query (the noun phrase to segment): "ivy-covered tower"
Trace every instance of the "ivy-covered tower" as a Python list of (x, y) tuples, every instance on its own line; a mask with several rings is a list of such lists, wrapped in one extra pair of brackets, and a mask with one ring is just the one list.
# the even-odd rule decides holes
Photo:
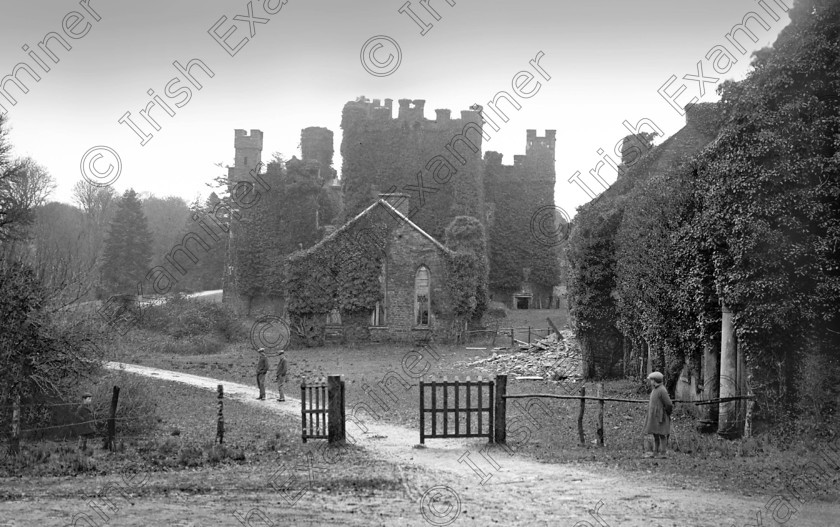
[(282, 312), (284, 308), (284, 265), (289, 254), (310, 247), (319, 241), (336, 221), (341, 211), (341, 190), (337, 183), (337, 174), (332, 166), (333, 148), (333, 132), (325, 128), (311, 127), (301, 131), (302, 159), (292, 158), (282, 163), (269, 163), (267, 167), (262, 166), (263, 133), (258, 130), (236, 130), (234, 141), (235, 155), (234, 166), (228, 168), (229, 202), (232, 215), (223, 300), (239, 313)]
[(380, 194), (402, 193), (409, 196), (409, 219), (436, 239), (444, 239), (445, 228), (456, 216), (473, 216), (485, 223), (483, 169), (481, 151), (483, 136), (482, 121), (478, 111), (462, 111), (459, 118), (453, 119), (450, 110), (438, 109), (434, 121), (425, 117), (425, 100), (400, 99), (396, 118), (393, 114), (393, 99), (367, 101), (361, 98), (345, 105), (342, 117), (343, 138), (341, 148), (343, 161), (342, 176), (346, 220), (351, 218), (375, 201)]
[(263, 142), (263, 131), (252, 129), (249, 134), (245, 129), (235, 129), (234, 134), (234, 145), (235, 153), (233, 166), (228, 167), (228, 182), (231, 194), (230, 207), (230, 221), (226, 268), (223, 279), (223, 302), (230, 305), (237, 311), (248, 310), (241, 305), (243, 301), (241, 291), (242, 287), (237, 287), (238, 278), (250, 254), (247, 243), (248, 233), (242, 229), (243, 223), (247, 223), (250, 214), (248, 209), (252, 199), (244, 195), (244, 190), (255, 183), (254, 176), (261, 169)]
[(502, 165), (502, 154), (488, 151), (485, 155), (485, 194), (487, 199), (490, 258), (490, 291), (493, 300), (500, 301), (513, 308), (547, 308), (550, 304), (554, 285), (559, 284), (558, 227), (565, 219), (557, 217), (558, 211), (554, 206), (556, 130), (546, 130), (545, 136), (537, 136), (536, 130), (527, 130), (525, 155), (515, 155), (513, 165)]

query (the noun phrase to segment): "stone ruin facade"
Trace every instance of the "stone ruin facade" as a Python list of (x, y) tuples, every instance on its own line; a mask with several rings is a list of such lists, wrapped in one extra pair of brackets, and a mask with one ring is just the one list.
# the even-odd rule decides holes
[[(485, 226), (490, 272), (489, 289), (492, 299), (513, 308), (547, 308), (556, 302), (553, 289), (559, 282), (559, 258), (557, 246), (541, 243), (531, 234), (534, 211), (554, 206), (556, 132), (548, 129), (543, 137), (534, 130), (526, 131), (525, 154), (515, 156), (513, 165), (503, 165), (500, 153), (487, 152), (482, 159), (483, 121), (480, 108), (460, 112), (460, 117), (453, 119), (450, 110), (435, 109), (435, 119), (425, 118), (425, 100), (400, 99), (395, 117), (392, 99), (370, 101), (362, 98), (345, 104), (342, 115), (343, 140), (340, 147), (343, 161), (340, 182), (332, 169), (333, 133), (325, 128), (306, 128), (301, 135), (302, 161), (326, 174), (326, 187), (341, 203), (341, 212), (328, 219), (316, 216), (322, 239), (385, 195), (403, 195), (402, 202), (394, 204), (417, 229), (410, 229), (393, 244), (391, 259), (418, 252), (429, 239), (440, 245), (446, 226), (457, 216), (474, 216)], [(262, 169), (263, 133), (258, 130), (235, 130), (235, 161), (228, 174), (231, 182), (252, 180)], [(241, 313), (283, 312), (283, 294), (243, 294), (233, 281), (236, 260), (230, 257), (225, 282), (224, 301)], [(389, 313), (371, 314), (370, 335), (376, 338), (398, 338), (405, 333), (401, 319), (406, 317), (393, 304)], [(417, 264), (405, 280), (395, 280), (386, 290), (391, 299), (413, 293)], [(230, 248), (237, 248), (237, 229), (231, 229)], [(382, 320), (392, 320), (400, 329), (389, 330)], [(306, 249), (319, 241), (315, 240), (297, 249)]]

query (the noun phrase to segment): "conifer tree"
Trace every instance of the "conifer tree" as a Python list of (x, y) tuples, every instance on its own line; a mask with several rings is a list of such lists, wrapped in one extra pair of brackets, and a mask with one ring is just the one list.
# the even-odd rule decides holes
[(134, 189), (129, 189), (124, 194), (118, 205), (115, 215), (110, 224), (108, 236), (105, 242), (104, 259), (102, 270), (103, 283), (110, 294), (137, 294), (137, 284), (142, 282), (150, 267), (152, 239), (141, 203)]

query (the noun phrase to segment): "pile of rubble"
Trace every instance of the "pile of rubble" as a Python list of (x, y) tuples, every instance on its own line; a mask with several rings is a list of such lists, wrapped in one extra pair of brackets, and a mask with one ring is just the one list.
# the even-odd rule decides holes
[(492, 357), (467, 363), (466, 366), (473, 367), (489, 373), (514, 375), (524, 377), (531, 377), (559, 381), (569, 380), (576, 381), (581, 379), (581, 358), (580, 347), (575, 339), (572, 331), (564, 330), (560, 334), (554, 333), (543, 339), (531, 343), (515, 340), (516, 347), (512, 349), (508, 348), (494, 348)]

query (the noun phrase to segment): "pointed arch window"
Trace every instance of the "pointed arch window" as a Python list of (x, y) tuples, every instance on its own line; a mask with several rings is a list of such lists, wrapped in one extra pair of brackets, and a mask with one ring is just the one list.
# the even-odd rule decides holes
[(428, 326), (430, 323), (430, 274), (429, 270), (426, 266), (422, 266), (417, 269), (415, 277), (415, 324), (418, 326)]

